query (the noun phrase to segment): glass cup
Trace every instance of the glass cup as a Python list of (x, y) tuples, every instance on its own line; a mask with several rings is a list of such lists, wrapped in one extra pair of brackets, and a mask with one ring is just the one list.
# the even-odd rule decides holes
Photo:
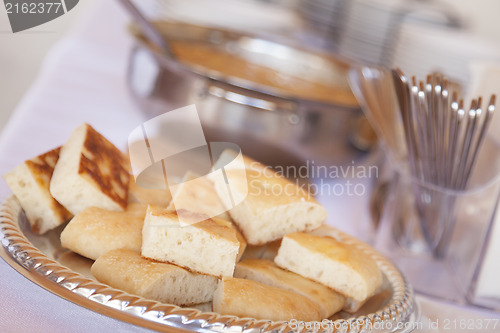
[(403, 163), (393, 163), (393, 171), (386, 201), (382, 209), (381, 221), (376, 241), (376, 248), (394, 261), (405, 274), (418, 292), (457, 302), (473, 302), (475, 283), (482, 266), (483, 259), (495, 215), (500, 194), (500, 145), (488, 137), (482, 147), (472, 175), (465, 190), (454, 190), (427, 183), (415, 178), (410, 174), (408, 165)]

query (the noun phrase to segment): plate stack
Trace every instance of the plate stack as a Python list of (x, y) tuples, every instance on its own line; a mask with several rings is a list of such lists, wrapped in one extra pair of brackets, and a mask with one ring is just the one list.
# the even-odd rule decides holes
[(332, 1), (324, 0), (301, 0), (298, 5), (298, 12), (309, 28), (312, 42), (316, 45), (326, 47), (347, 58), (363, 64), (391, 66), (397, 44), (399, 40), (399, 33), (402, 27), (409, 23), (418, 26), (451, 27), (455, 28), (461, 26), (460, 21), (449, 7), (433, 1), (427, 2), (396, 0), (336, 0)]
[(424, 27), (412, 24), (407, 24), (401, 28), (399, 42), (396, 48), (393, 60), (394, 66), (398, 66), (406, 73), (410, 73), (424, 79), (427, 73), (436, 72), (441, 72), (454, 81), (461, 84), (465, 87), (470, 80), (470, 66), (473, 62), (480, 61), (496, 61), (500, 60), (500, 46), (471, 33), (453, 29), (435, 29), (428, 27)]

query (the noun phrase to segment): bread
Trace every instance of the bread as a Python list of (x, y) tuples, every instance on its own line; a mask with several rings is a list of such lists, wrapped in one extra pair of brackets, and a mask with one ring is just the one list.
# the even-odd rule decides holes
[(320, 321), (321, 317), (319, 308), (315, 303), (303, 296), (293, 292), (278, 288), (254, 281), (236, 278), (223, 278), (215, 292), (213, 302), (213, 311), (225, 315), (235, 315), (235, 316), (278, 321), (285, 321), (293, 319), (300, 321)]
[(75, 215), (92, 206), (114, 211), (121, 211), (125, 210), (128, 200), (129, 168), (128, 161), (118, 149), (88, 124), (83, 124), (75, 129), (61, 150), (59, 159), (55, 167), (50, 184), (50, 191), (53, 197), (69, 211)]
[(236, 237), (240, 243), (240, 247), (237, 258), (238, 262), (245, 251), (247, 244), (245, 239), (231, 221), (231, 219), (220, 201), (214, 189), (213, 184), (208, 178), (201, 177), (195, 173), (188, 171), (183, 178), (183, 182), (179, 185), (175, 185), (171, 187), (174, 193), (174, 197), (166, 209), (171, 210), (180, 209), (202, 214), (213, 218), (214, 221), (220, 224), (225, 225), (234, 229)]
[(243, 254), (242, 259), (265, 259), (273, 261), (279, 249), (281, 243), (281, 239), (262, 245), (254, 246), (247, 246)]
[[(323, 224), (318, 228), (311, 231), (307, 233), (318, 236), (326, 236), (331, 237), (341, 242), (344, 235), (340, 230), (325, 224)], [(349, 313), (354, 313), (358, 311), (364, 305), (366, 300), (360, 301), (355, 300), (351, 297), (346, 297), (346, 301), (343, 310)]]
[(213, 184), (207, 177), (203, 177), (191, 172), (187, 172), (180, 184), (170, 186), (173, 193), (173, 197), (167, 209), (171, 210), (182, 209), (197, 213), (205, 214), (209, 217), (218, 217), (223, 219), (230, 220), (230, 218), (218, 197), (214, 189)]
[(129, 181), (128, 200), (129, 203), (142, 203), (147, 205), (149, 204), (163, 208), (167, 207), (171, 200), (171, 196), (170, 191), (163, 189), (156, 189), (144, 188), (136, 184), (133, 176), (131, 176)]
[(49, 190), (49, 185), (56, 163), (59, 158), (60, 148), (57, 148), (48, 152), (26, 161), (15, 168), (4, 176), (6, 182), (21, 203), (33, 232), (37, 234), (42, 234), (60, 225), (70, 219), (71, 215), (61, 204), (52, 197)]
[(339, 241), (331, 237), (324, 237), (312, 235), (305, 233), (292, 233), (284, 237), (274, 262), (279, 266), (323, 284), (344, 295), (357, 301), (362, 302), (372, 295), (382, 283), (382, 274), (376, 262), (368, 255), (354, 246)]
[(119, 212), (109, 211), (95, 207), (89, 207), (77, 215), (70, 221), (61, 234), (61, 245), (66, 248), (83, 256), (94, 260), (103, 254), (111, 250), (119, 248), (126, 248), (139, 252), (141, 248), (142, 236), (142, 228), (144, 221), (147, 205), (137, 204), (130, 204), (125, 212)]
[(220, 177), (215, 178), (215, 189), (226, 208), (232, 207), (232, 197), (238, 199), (246, 195), (244, 201), (229, 210), (232, 219), (237, 225), (245, 238), (250, 245), (261, 245), (281, 238), (288, 233), (313, 230), (321, 225), (326, 219), (326, 210), (307, 193), (294, 183), (273, 172), (262, 172), (254, 170), (235, 170), (226, 170), (231, 195), (228, 194), (227, 185), (224, 179)]
[(92, 266), (91, 271), (97, 280), (110, 286), (136, 295), (166, 303), (180, 305), (191, 305), (201, 303), (210, 302), (217, 287), (217, 279), (211, 276), (193, 273), (174, 265), (156, 262), (143, 258), (138, 252), (125, 249), (118, 249), (110, 251), (98, 258)]
[(246, 250), (247, 245), (246, 241), (235, 225), (231, 222), (227, 220), (221, 218), (213, 217), (212, 220), (221, 225), (229, 227), (232, 229), (239, 243), (239, 248), (237, 256), (236, 261), (240, 261), (243, 255)]
[(240, 246), (239, 242), (233, 229), (206, 217), (199, 222), (189, 225), (181, 225), (178, 214), (182, 214), (184, 220), (189, 220), (191, 216), (196, 220), (200, 220), (200, 215), (182, 210), (170, 211), (149, 206), (144, 223), (141, 254), (145, 257), (164, 262), (172, 263), (183, 267), (195, 272), (212, 275), (217, 277), (226, 276), (232, 276)]
[(292, 272), (281, 269), (274, 262), (264, 259), (247, 259), (238, 263), (235, 270), (234, 277), (248, 279), (297, 293), (308, 298), (319, 306), (320, 312), (322, 318), (327, 318), (339, 311), (343, 308), (345, 301), (345, 297), (323, 285), (303, 277)]

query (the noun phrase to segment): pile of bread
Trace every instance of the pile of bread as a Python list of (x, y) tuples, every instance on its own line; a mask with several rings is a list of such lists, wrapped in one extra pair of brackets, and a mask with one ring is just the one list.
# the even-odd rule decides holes
[[(353, 313), (377, 292), (382, 282), (382, 275), (375, 261), (363, 251), (336, 238), (335, 229), (324, 225), (327, 211), (300, 188), (263, 165), (245, 157), (245, 168), (226, 170), (227, 180), (242, 192), (249, 183), (248, 194), (243, 202), (217, 217), (208, 217), (231, 206), (222, 189), (225, 185), (187, 172), (186, 181), (171, 194), (167, 190), (145, 189), (137, 186), (129, 171), (129, 162), (125, 155), (88, 124), (76, 128), (63, 146), (23, 163), (4, 177), (23, 207), (33, 232), (42, 234), (68, 221), (61, 234), (62, 246), (94, 261), (91, 272), (98, 281), (139, 296), (181, 306), (205, 305), (205, 309), (224, 314), (261, 319), (315, 321), (330, 317), (341, 310)], [(295, 186), (293, 193), (274, 194), (260, 189), (283, 185)], [(179, 213), (183, 219), (191, 218), (202, 221), (186, 226), (180, 222)], [(170, 195), (176, 198), (174, 208)]]

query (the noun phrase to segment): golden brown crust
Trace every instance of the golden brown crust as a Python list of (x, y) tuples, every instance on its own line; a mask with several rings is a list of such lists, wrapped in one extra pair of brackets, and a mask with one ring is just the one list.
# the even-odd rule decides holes
[[(159, 277), (171, 271), (183, 271), (183, 269), (175, 265), (155, 261), (141, 256), (139, 252), (127, 249), (115, 249), (104, 254), (100, 257), (96, 261), (92, 267), (91, 272), (99, 281), (135, 294), (141, 295), (145, 289)], [(138, 277), (137, 279), (124, 279), (120, 276), (126, 275), (130, 275), (131, 268), (133, 268), (134, 275)]]
[(320, 313), (319, 307), (313, 302), (304, 296), (279, 288), (269, 286), (264, 284), (249, 280), (236, 278), (223, 278), (214, 297), (214, 311), (226, 315), (231, 315), (278, 321), (284, 321), (294, 319), (301, 321), (318, 321), (322, 319)]
[(317, 236), (301, 232), (297, 232), (286, 235), (285, 237), (290, 238), (313, 252), (322, 254), (330, 259), (343, 264), (358, 272), (370, 275), (372, 270), (378, 271), (376, 263), (363, 252), (355, 247), (351, 245), (341, 242), (329, 236)]
[(90, 207), (84, 210), (73, 218), (68, 224), (61, 234), (61, 242), (63, 246), (85, 257), (95, 260), (101, 255), (113, 249), (122, 248), (128, 248), (136, 251), (140, 251), (142, 242), (142, 228), (146, 212), (146, 206), (141, 204), (135, 203), (128, 206), (125, 212), (108, 211), (97, 207)]
[(211, 301), (217, 284), (217, 279), (206, 275), (194, 274), (181, 267), (172, 264), (155, 261), (141, 256), (139, 252), (125, 249), (117, 249), (108, 252), (99, 257), (92, 266), (91, 271), (96, 279), (111, 286), (136, 295), (166, 303), (170, 303), (185, 306)]
[[(71, 217), (71, 213), (66, 210), (62, 205), (51, 196), (49, 191), (51, 178), (60, 153), (61, 147), (59, 147), (38, 156), (30, 160), (25, 161), (26, 166), (27, 166), (40, 188), (46, 190), (50, 199), (50, 205), (55, 214), (61, 217), (61, 220), (66, 221)], [(33, 232), (39, 234), (41, 220), (29, 221), (32, 222), (31, 227)]]
[(341, 310), (345, 303), (345, 298), (336, 292), (321, 284), (303, 277), (300, 275), (283, 269), (279, 267), (272, 261), (263, 259), (246, 259), (237, 264), (235, 272), (235, 277), (250, 279), (256, 281), (272, 286), (295, 292), (308, 298), (320, 306), (323, 317), (326, 318)]
[[(366, 283), (366, 287), (368, 294), (364, 298), (368, 297), (379, 287), (382, 282), (382, 274), (375, 260), (366, 253), (359, 249), (354, 245), (345, 243), (329, 236), (317, 236), (302, 232), (297, 232), (286, 235), (283, 239), (289, 239), (295, 242), (300, 246), (306, 249), (310, 253), (321, 255), (327, 264), (329, 262), (339, 264), (358, 275)], [(350, 295), (346, 295), (352, 297), (359, 301), (363, 301), (364, 299)], [(337, 286), (339, 292), (345, 294), (345, 290), (341, 290), (341, 287)]]
[(129, 170), (129, 165), (127, 160), (121, 151), (89, 125), (86, 124), (87, 129), (81, 155), (78, 173), (99, 188), (101, 192), (110, 198), (124, 209), (126, 208), (128, 200)]

